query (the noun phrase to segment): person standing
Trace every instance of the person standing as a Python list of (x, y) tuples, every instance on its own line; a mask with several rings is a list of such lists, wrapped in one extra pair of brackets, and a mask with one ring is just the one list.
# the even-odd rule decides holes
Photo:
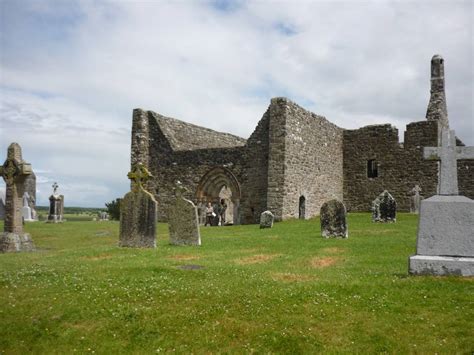
[(220, 216), (221, 226), (225, 225), (226, 221), (226, 215), (227, 205), (225, 201), (225, 199), (221, 199), (220, 204), (219, 214)]
[(207, 206), (205, 209), (206, 217), (206, 221), (204, 226), (206, 226), (209, 224), (211, 227), (212, 225), (213, 217), (214, 213), (214, 209), (211, 204), (211, 202), (208, 202)]

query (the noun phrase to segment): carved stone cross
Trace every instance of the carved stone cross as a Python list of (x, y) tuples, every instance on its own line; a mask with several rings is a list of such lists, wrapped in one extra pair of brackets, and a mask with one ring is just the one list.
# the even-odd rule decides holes
[(147, 182), (150, 177), (153, 177), (147, 169), (142, 163), (137, 163), (134, 167), (132, 171), (127, 174), (128, 178), (133, 181), (132, 182), (132, 190), (136, 191), (139, 189), (143, 189), (143, 185)]
[(12, 143), (8, 148), (7, 158), (3, 166), (0, 166), (0, 175), (5, 180), (6, 186), (5, 216), (4, 231), (10, 233), (21, 234), (23, 231), (21, 210), (23, 206), (23, 195), (25, 191), (24, 181), (28, 175), (32, 174), (31, 164), (26, 163), (22, 158), (22, 154), (20, 145), (16, 143)]
[(53, 186), (52, 184), (53, 191), (53, 195), (56, 195), (57, 194), (57, 190), (59, 186), (57, 183), (58, 182), (54, 182)]
[(457, 173), (457, 160), (462, 159), (474, 159), (474, 147), (468, 147), (456, 146), (456, 140), (454, 130), (444, 129), (442, 132), (441, 143), (441, 147), (424, 147), (424, 159), (440, 160), (440, 167), (438, 185), (438, 195), (459, 195)]

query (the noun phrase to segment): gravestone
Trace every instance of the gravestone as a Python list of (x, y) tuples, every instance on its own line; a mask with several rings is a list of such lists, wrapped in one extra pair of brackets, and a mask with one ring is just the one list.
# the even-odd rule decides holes
[(28, 192), (25, 191), (23, 195), (23, 200), (22, 215), (23, 221), (27, 222), (31, 222), (35, 220), (34, 219), (31, 207), (29, 205), (29, 196)]
[(20, 145), (16, 143), (12, 143), (8, 148), (7, 159), (4, 164), (0, 168), (0, 175), (5, 180), (6, 186), (5, 213), (4, 232), (0, 234), (0, 252), (9, 252), (30, 251), (34, 250), (34, 245), (30, 235), (23, 232), (22, 214), (23, 200), (23, 195), (25, 191), (24, 182), (26, 177), (32, 172), (31, 165), (25, 162), (23, 159)]
[(121, 201), (120, 206), (120, 220), (119, 243), (119, 247), (135, 247), (156, 248), (157, 203), (153, 195), (144, 189), (143, 184), (152, 176), (148, 171), (141, 163), (137, 163), (127, 177), (132, 181), (132, 186), (131, 191), (127, 193)]
[(170, 244), (177, 245), (201, 245), (201, 240), (200, 236), (199, 223), (197, 209), (193, 202), (184, 198), (183, 194), (188, 191), (178, 180), (175, 187), (175, 192), (176, 198), (173, 205), (170, 207), (169, 214), (169, 224)]
[(348, 230), (346, 216), (346, 209), (343, 203), (335, 199), (333, 199), (324, 203), (320, 210), (320, 214), (321, 232), (322, 236), (326, 238), (333, 237), (337, 237), (348, 238)]
[(267, 210), (267, 211), (262, 212), (260, 218), (260, 228), (273, 228), (274, 216), (272, 212)]
[(53, 194), (49, 197), (50, 205), (47, 223), (63, 223), (64, 205), (64, 195), (59, 195), (57, 191), (59, 186), (56, 182), (52, 185), (53, 189)]
[(99, 214), (99, 221), (107, 221), (109, 220), (109, 216), (107, 212), (103, 211), (102, 210)]
[(392, 195), (385, 189), (372, 203), (372, 221), (375, 222), (389, 223), (390, 222), (396, 222), (396, 202)]
[(410, 212), (413, 213), (418, 214), (419, 212), (421, 200), (424, 198), (419, 193), (423, 190), (418, 186), (420, 185), (415, 185), (415, 187), (411, 190), (410, 207)]
[(409, 273), (417, 275), (447, 275), (474, 276), (474, 201), (464, 196), (458, 196), (457, 159), (474, 159), (474, 147), (465, 147), (457, 146), (454, 132), (446, 128), (442, 131), (440, 147), (424, 147), (424, 159), (431, 159), (440, 160), (440, 167), (438, 185), (438, 194), (422, 201), (421, 200), (420, 216), (418, 230), (416, 255), (409, 257)]

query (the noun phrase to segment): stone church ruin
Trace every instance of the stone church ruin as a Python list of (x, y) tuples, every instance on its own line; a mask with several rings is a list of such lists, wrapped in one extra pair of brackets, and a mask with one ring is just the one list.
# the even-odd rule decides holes
[[(227, 203), (227, 221), (236, 224), (258, 223), (262, 212), (269, 210), (274, 214), (276, 221), (292, 218), (306, 219), (318, 215), (323, 202), (335, 199), (342, 201), (349, 211), (369, 211), (373, 200), (386, 189), (396, 199), (398, 211), (410, 211), (411, 191), (415, 185), (421, 186), (425, 199), (436, 194), (438, 181), (438, 162), (423, 160), (423, 147), (439, 145), (441, 128), (449, 126), (445, 94), (443, 57), (436, 55), (431, 60), (431, 94), (425, 120), (408, 124), (404, 136), (404, 143), (399, 143), (398, 130), (389, 124), (373, 125), (351, 130), (340, 128), (324, 117), (308, 111), (286, 98), (273, 98), (267, 110), (248, 139), (194, 125), (150, 111), (135, 109), (133, 113), (131, 156), (131, 165), (142, 163), (153, 176), (147, 183), (146, 189), (154, 195), (158, 202), (158, 220), (167, 221), (169, 208), (174, 198), (174, 184), (178, 179), (188, 191), (184, 197), (192, 201), (202, 210), (208, 201), (214, 204), (224, 198)], [(458, 160), (459, 193), (474, 199), (474, 160)], [(458, 139), (457, 146), (465, 145)]]

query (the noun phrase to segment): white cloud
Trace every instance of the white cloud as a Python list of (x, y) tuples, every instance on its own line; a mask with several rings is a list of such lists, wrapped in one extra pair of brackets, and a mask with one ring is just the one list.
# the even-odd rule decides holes
[(73, 204), (100, 205), (124, 193), (128, 188), (129, 149), (132, 108), (141, 107), (197, 124), (246, 137), (252, 132), (273, 96), (286, 96), (344, 128), (354, 128), (369, 124), (390, 123), (397, 125), (401, 135), (407, 123), (424, 119), (429, 96), (429, 62), (432, 55), (438, 52), (445, 56), (447, 97), (451, 123), (465, 143), (474, 144), (473, 110), (472, 3), (457, 1), (435, 2), (388, 1), (376, 2), (194, 2), (80, 2), (76, 3), (23, 1), (21, 5), (13, 1), (3, 1), (4, 13), (8, 13), (1, 25), (1, 88), (0, 149), (4, 152), (11, 141), (17, 141), (22, 145), (25, 158), (31, 162), (42, 179), (56, 180), (79, 190), (77, 196), (70, 189), (68, 200)]

